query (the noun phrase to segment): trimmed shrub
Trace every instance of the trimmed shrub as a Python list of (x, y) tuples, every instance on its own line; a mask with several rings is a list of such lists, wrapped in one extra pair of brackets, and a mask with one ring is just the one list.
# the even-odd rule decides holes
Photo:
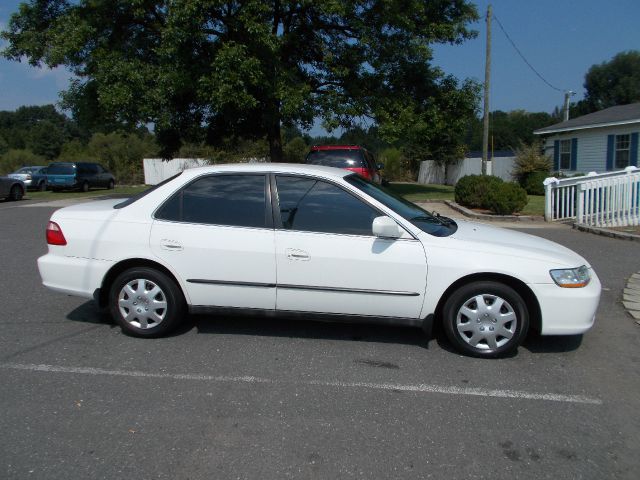
[(461, 178), (457, 183), (455, 187), (455, 201), (460, 204), (472, 208), (490, 208), (487, 199), (490, 192), (494, 190), (500, 185), (504, 183), (502, 179), (498, 177), (487, 175), (469, 175)]
[(546, 178), (550, 176), (550, 174), (546, 172), (542, 171), (528, 173), (524, 178), (524, 180), (521, 185), (526, 190), (527, 194), (532, 195), (545, 195), (545, 188), (543, 183)]
[(386, 180), (393, 181), (411, 181), (415, 179), (410, 169), (409, 162), (400, 150), (395, 148), (388, 148), (379, 153), (379, 161), (384, 164), (383, 172), (383, 176)]
[(524, 188), (527, 177), (531, 174), (537, 172), (545, 172), (546, 175), (552, 168), (552, 160), (542, 152), (542, 147), (539, 141), (530, 145), (522, 144), (516, 151), (516, 156), (512, 172), (512, 177)]
[(528, 204), (527, 192), (517, 184), (504, 182), (489, 192), (487, 199), (488, 206), (490, 210), (499, 215), (509, 215), (520, 211)]

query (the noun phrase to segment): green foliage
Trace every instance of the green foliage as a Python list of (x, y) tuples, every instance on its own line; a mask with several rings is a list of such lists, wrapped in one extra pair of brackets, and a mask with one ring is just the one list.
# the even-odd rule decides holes
[(498, 184), (488, 192), (486, 200), (488, 208), (493, 212), (499, 215), (509, 215), (521, 211), (527, 204), (528, 200), (526, 191), (517, 184), (509, 182), (503, 182)]
[(86, 148), (87, 160), (94, 160), (99, 162), (109, 169), (116, 177), (119, 184), (140, 184), (144, 182), (143, 167), (143, 158), (157, 156), (157, 147), (152, 137), (148, 136), (140, 137), (136, 135), (117, 133), (104, 134), (96, 133), (91, 138)]
[(535, 171), (537, 172), (532, 172), (524, 176), (524, 181), (520, 184), (525, 190), (527, 194), (532, 195), (545, 195), (545, 191), (544, 180), (550, 176), (549, 172), (545, 171)]
[(7, 152), (0, 156), (0, 174), (4, 175), (12, 172), (23, 166), (40, 165), (44, 165), (47, 163), (44, 158), (26, 149), (9, 149)]
[(586, 91), (585, 98), (580, 108), (582, 114), (596, 111), (614, 106), (640, 102), (640, 50), (631, 50), (624, 52), (620, 52), (609, 61), (594, 65), (586, 72), (584, 87)]
[(283, 149), (283, 161), (291, 163), (303, 163), (305, 157), (309, 150), (309, 147), (306, 142), (302, 137), (297, 137), (286, 143)]
[(393, 181), (409, 181), (413, 180), (413, 175), (410, 169), (408, 161), (400, 150), (396, 148), (387, 148), (380, 153), (378, 159), (379, 163), (384, 163), (383, 176), (386, 180)]
[(552, 167), (552, 161), (548, 156), (544, 154), (540, 142), (537, 141), (529, 145), (522, 143), (517, 149), (512, 173), (513, 179), (523, 186), (530, 175), (535, 172), (543, 172), (548, 175)]
[[(533, 131), (556, 123), (560, 120), (545, 112), (529, 112), (522, 110), (516, 110), (508, 112), (498, 110), (490, 113), (490, 128), (489, 147), (495, 150), (514, 150), (520, 145), (532, 145), (536, 140)], [(466, 140), (469, 150), (476, 151), (482, 150), (483, 119), (474, 117), (467, 132)]]
[(472, 208), (480, 208), (489, 209), (490, 207), (488, 199), (490, 192), (498, 188), (498, 186), (504, 183), (501, 178), (489, 175), (468, 175), (461, 178), (457, 183), (455, 187), (455, 201), (461, 205)]
[(189, 2), (94, 0), (63, 1), (52, 0), (23, 3), (12, 16), (2, 37), (7, 43), (3, 56), (15, 60), (27, 59), (32, 65), (67, 66), (77, 78), (63, 97), (64, 104), (81, 124), (100, 130), (118, 125), (133, 128), (153, 122), (164, 157), (171, 157), (184, 143), (220, 146), (230, 138), (267, 139), (271, 160), (282, 159), (281, 126), (297, 125), (308, 129), (319, 116), (329, 128), (354, 126), (354, 119), (369, 118), (379, 126), (381, 138), (392, 143), (405, 138), (404, 150), (414, 169), (420, 159), (431, 158), (441, 161), (460, 155), (460, 139), (478, 101), (478, 83), (461, 83), (432, 65), (432, 44), (459, 43), (476, 35), (467, 26), (478, 18), (476, 7), (466, 0), (425, 2), (351, 0), (279, 1), (248, 0), (241, 2), (194, 0)]

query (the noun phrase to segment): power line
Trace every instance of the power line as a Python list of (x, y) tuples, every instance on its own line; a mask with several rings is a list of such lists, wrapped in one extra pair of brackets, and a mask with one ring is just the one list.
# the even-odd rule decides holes
[(564, 92), (569, 90), (559, 88), (553, 85), (544, 78), (531, 64), (525, 57), (508, 34), (495, 14), (494, 13), (493, 17), (496, 21), (508, 40), (519, 55), (522, 59), (537, 76), (546, 84), (553, 89), (560, 92)]

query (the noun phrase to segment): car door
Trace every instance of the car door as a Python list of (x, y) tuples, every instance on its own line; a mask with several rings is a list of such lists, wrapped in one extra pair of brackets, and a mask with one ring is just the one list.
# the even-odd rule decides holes
[(155, 212), (150, 238), (151, 250), (181, 278), (192, 305), (270, 309), (275, 309), (275, 294), (276, 272), (271, 206), (267, 199), (269, 192), (266, 176), (258, 174), (215, 174), (196, 178), (171, 197)]
[(425, 293), (427, 268), (423, 245), (406, 231), (401, 239), (378, 238), (372, 234), (372, 221), (382, 213), (342, 187), (324, 180), (311, 177), (283, 175), (276, 175), (277, 197), (275, 201), (277, 284), (276, 310), (317, 312), (338, 314), (419, 318)]

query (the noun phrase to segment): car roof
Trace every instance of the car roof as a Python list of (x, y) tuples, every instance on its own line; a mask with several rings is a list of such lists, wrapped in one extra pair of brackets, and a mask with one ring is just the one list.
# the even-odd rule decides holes
[(315, 145), (311, 147), (311, 151), (317, 150), (315, 151), (322, 150), (366, 150), (362, 147), (357, 145)]
[(235, 163), (231, 164), (220, 164), (208, 166), (191, 168), (184, 171), (183, 174), (188, 174), (195, 176), (205, 173), (227, 172), (254, 173), (283, 173), (317, 175), (336, 178), (342, 178), (348, 175), (352, 174), (352, 172), (339, 168), (330, 167), (315, 165), (283, 163)]

